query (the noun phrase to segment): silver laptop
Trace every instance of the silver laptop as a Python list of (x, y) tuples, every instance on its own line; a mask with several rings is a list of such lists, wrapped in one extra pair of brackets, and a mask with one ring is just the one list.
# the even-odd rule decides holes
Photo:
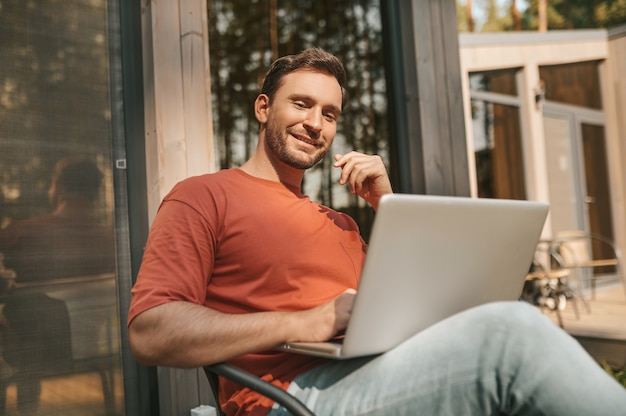
[(279, 349), (306, 354), (339, 359), (382, 353), (398, 345), (420, 331), (454, 314), (487, 302), (519, 299), (547, 214), (549, 205), (540, 202), (397, 194), (384, 195), (380, 202), (371, 234), (369, 246), (350, 321), (342, 339), (326, 342), (299, 342), (280, 345)]

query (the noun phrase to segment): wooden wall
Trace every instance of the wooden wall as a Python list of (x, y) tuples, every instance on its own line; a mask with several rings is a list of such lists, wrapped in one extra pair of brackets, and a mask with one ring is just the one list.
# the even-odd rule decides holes
[(607, 136), (614, 139), (609, 143), (608, 153), (610, 158), (609, 164), (611, 168), (610, 176), (621, 179), (615, 183), (615, 187), (611, 190), (614, 201), (614, 225), (616, 232), (615, 237), (623, 253), (626, 254), (626, 119), (626, 80), (624, 76), (626, 72), (626, 24), (609, 30), (608, 44), (609, 52), (609, 58), (606, 64), (605, 72), (607, 81), (603, 87), (603, 94), (608, 94), (609, 98), (605, 109), (607, 118)]
[[(178, 181), (191, 176), (215, 171), (210, 84), (207, 14), (206, 0), (187, 0), (167, 1), (143, 0), (142, 34), (145, 106), (145, 140), (149, 220), (153, 220), (161, 200)], [(188, 415), (190, 410), (197, 405), (214, 403), (203, 370), (187, 370), (159, 367), (158, 374), (160, 414), (165, 415)]]
[(149, 204), (149, 220), (153, 219), (160, 201), (178, 181), (190, 176), (215, 171), (211, 105), (207, 15), (206, 0), (146, 1), (143, 10), (143, 45), (145, 108), (147, 181)]

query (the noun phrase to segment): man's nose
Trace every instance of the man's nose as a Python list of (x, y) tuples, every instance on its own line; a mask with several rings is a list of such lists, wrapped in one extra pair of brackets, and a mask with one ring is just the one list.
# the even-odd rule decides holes
[(309, 112), (307, 113), (307, 117), (303, 125), (309, 130), (317, 132), (321, 131), (322, 126), (323, 118), (321, 110), (315, 108), (311, 108)]

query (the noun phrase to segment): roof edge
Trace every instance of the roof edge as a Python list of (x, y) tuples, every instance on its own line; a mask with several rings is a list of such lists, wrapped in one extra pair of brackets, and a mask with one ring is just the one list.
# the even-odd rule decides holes
[(621, 37), (626, 36), (626, 24), (622, 24), (622, 25), (612, 27), (608, 29), (608, 36), (609, 40), (610, 40)]
[[(467, 46), (511, 45), (518, 44), (551, 43), (602, 40), (607, 40), (609, 33), (613, 36), (620, 36), (626, 34), (626, 25), (608, 29), (591, 29), (569, 30), (556, 30), (544, 32), (528, 31), (514, 32), (474, 33), (459, 33), (459, 43), (460, 47)], [(619, 32), (618, 35), (613, 34)]]

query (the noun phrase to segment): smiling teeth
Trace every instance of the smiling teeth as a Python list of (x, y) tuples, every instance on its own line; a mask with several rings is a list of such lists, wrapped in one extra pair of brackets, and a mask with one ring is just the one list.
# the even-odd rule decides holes
[(292, 135), (298, 140), (312, 145), (316, 145), (317, 143), (317, 142), (307, 137), (298, 135)]

